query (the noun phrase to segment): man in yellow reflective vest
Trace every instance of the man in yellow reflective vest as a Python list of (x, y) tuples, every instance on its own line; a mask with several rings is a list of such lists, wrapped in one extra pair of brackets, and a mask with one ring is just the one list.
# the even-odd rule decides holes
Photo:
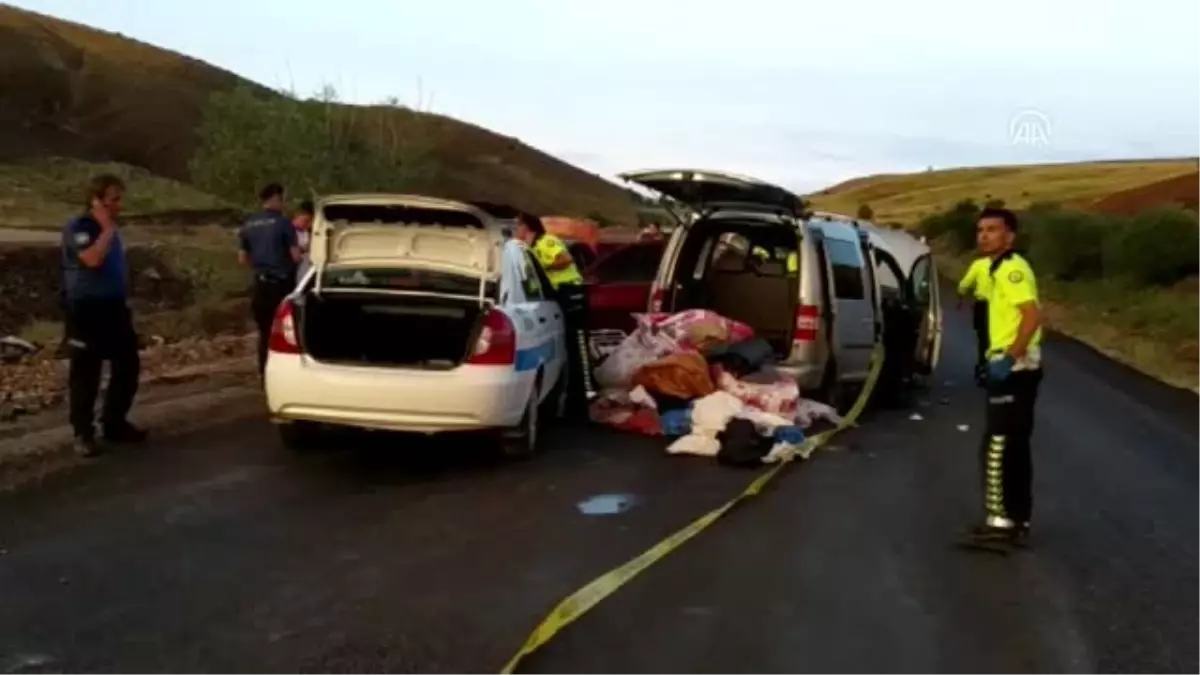
[(1027, 545), (1032, 509), (1032, 460), (1030, 444), (1034, 425), (1035, 405), (1042, 376), (1041, 349), (1042, 333), (1037, 282), (1030, 264), (1013, 249), (1018, 224), (1015, 214), (1005, 209), (984, 209), (978, 222), (977, 235), (980, 251), (991, 260), (988, 269), (991, 286), (987, 299), (989, 336), (985, 377), (988, 399), (981, 462), (983, 476), (985, 521), (967, 533), (962, 545), (1003, 553)]
[(973, 295), (972, 314), (972, 322), (976, 337), (976, 355), (975, 378), (981, 386), (985, 384), (986, 356), (989, 342), (988, 327), (988, 313), (987, 298), (991, 291), (991, 281), (990, 268), (992, 261), (991, 257), (983, 256), (973, 261), (960, 281), (957, 288), (961, 303), (969, 297)]
[[(798, 273), (798, 257), (797, 252), (793, 251), (788, 253), (785, 259), (786, 270), (788, 274), (793, 276)], [(766, 248), (759, 246), (752, 246), (751, 253), (759, 258), (761, 262), (766, 262), (772, 259), (771, 253)]]
[(514, 236), (526, 244), (543, 269), (552, 286), (553, 296), (563, 310), (565, 327), (569, 375), (568, 407), (573, 415), (586, 415), (586, 403), (595, 395), (588, 351), (588, 300), (584, 281), (571, 254), (562, 240), (546, 231), (541, 219), (537, 216), (522, 212), (517, 216)]

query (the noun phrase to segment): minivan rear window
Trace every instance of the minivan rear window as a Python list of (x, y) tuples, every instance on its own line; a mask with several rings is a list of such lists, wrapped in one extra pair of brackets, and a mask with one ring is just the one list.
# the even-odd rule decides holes
[[(323, 274), (321, 287), (328, 288), (374, 290), (394, 290), (417, 291), (472, 296), (478, 295), (480, 278), (438, 271), (388, 268), (327, 269)], [(485, 297), (494, 297), (497, 290), (497, 282), (487, 281), (485, 287)]]
[(864, 264), (860, 248), (853, 243), (832, 239), (826, 239), (826, 246), (832, 271), (835, 296), (840, 299), (865, 299), (865, 285), (863, 279), (863, 268)]

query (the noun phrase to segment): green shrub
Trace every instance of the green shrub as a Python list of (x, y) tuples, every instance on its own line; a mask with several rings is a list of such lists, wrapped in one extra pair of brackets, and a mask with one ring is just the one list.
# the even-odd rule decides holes
[(874, 218), (874, 211), (867, 202), (859, 205), (856, 215), (858, 219), (870, 221)]
[(432, 180), (436, 167), (423, 133), (420, 114), (390, 101), (378, 106), (348, 106), (338, 103), (336, 93), (329, 87), (306, 101), (287, 94), (261, 93), (245, 86), (212, 94), (198, 130), (199, 145), (189, 165), (195, 182), (209, 192), (245, 203), (268, 181), (279, 181), (297, 198), (338, 191), (415, 191)]
[(1176, 208), (1164, 207), (1144, 211), (1112, 227), (1103, 244), (1103, 263), (1107, 275), (1127, 278), (1137, 284), (1169, 286), (1190, 275), (1195, 275), (1200, 267), (1200, 234), (1196, 214)]
[(1067, 281), (1088, 278), (1100, 278), (1103, 274), (1103, 246), (1106, 235), (1113, 226), (1107, 217), (1089, 213), (1052, 209), (1026, 212), (1022, 216), (1019, 230), (1022, 247), (1026, 250), (1031, 262), (1040, 275)]
[(918, 225), (918, 232), (924, 235), (930, 240), (943, 240), (950, 244), (955, 250), (961, 252), (974, 249), (976, 241), (976, 229), (980, 208), (972, 199), (966, 199), (958, 203), (949, 210), (924, 217)]

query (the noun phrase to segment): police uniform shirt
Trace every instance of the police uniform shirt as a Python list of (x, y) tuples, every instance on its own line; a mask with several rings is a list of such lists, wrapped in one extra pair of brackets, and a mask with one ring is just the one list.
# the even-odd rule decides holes
[(570, 254), (564, 243), (554, 235), (548, 234), (542, 234), (533, 245), (532, 250), (543, 269), (552, 286), (556, 289), (565, 284), (583, 284), (583, 279), (573, 260), (570, 266), (560, 269), (551, 269), (550, 266), (557, 260), (560, 255), (565, 254), (570, 258)]
[[(988, 297), (989, 356), (1000, 356), (1010, 348), (1017, 338), (1021, 321), (1020, 306), (1032, 302), (1039, 303), (1038, 290), (1035, 275), (1029, 263), (1021, 255), (1009, 252), (1000, 258), (991, 269), (991, 291)], [(1015, 364), (1014, 370), (1035, 369), (1041, 367), (1041, 354), (1040, 347), (1042, 332), (1040, 326), (1030, 340), (1026, 356)]]
[(80, 254), (92, 246), (103, 232), (100, 224), (88, 213), (70, 221), (64, 228), (62, 234), (62, 264), (64, 275), (64, 292), (68, 300), (91, 299), (122, 300), (127, 297), (128, 285), (128, 273), (123, 242), (118, 232), (114, 232), (108, 251), (98, 267), (89, 267), (80, 262)]
[(280, 212), (264, 210), (248, 218), (239, 232), (241, 246), (256, 273), (278, 279), (288, 279), (296, 273), (296, 266), (291, 256), (291, 249), (299, 245), (294, 225)]
[(977, 259), (971, 263), (958, 286), (958, 293), (963, 296), (972, 291), (975, 300), (986, 302), (990, 294), (992, 282), (990, 270), (993, 261), (989, 258), (983, 257)]

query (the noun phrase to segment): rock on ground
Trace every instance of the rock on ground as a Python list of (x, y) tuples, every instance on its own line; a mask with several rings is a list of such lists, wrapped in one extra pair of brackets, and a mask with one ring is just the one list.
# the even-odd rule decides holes
[[(142, 374), (140, 379), (144, 382), (173, 378), (183, 378), (218, 372), (229, 367), (230, 361), (251, 357), (255, 351), (255, 334), (188, 339), (173, 343), (151, 345), (141, 351)], [(33, 357), (16, 364), (0, 364), (0, 424), (56, 406), (65, 399), (67, 384), (67, 361), (56, 357), (53, 349), (45, 349)]]

